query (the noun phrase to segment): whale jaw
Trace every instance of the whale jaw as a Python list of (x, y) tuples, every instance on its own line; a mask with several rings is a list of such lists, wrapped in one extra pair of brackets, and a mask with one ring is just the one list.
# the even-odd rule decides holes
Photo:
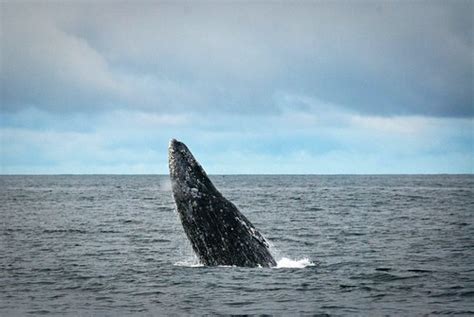
[(216, 189), (201, 166), (183, 142), (172, 139), (169, 146), (169, 165), (173, 196), (176, 204), (176, 208), (186, 234), (191, 243), (194, 251), (204, 265), (228, 265), (253, 267), (260, 266), (265, 267), (277, 265), (269, 251), (269, 244), (244, 215)]

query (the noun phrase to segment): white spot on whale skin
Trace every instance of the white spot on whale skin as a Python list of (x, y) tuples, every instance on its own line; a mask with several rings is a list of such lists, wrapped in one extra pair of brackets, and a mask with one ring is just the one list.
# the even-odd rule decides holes
[(193, 198), (200, 198), (201, 196), (201, 194), (198, 189), (193, 187), (194, 188), (190, 188), (190, 193)]

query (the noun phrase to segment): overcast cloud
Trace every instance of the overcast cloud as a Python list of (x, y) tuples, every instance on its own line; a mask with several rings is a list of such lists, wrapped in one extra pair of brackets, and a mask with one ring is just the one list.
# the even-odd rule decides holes
[(189, 2), (172, 3), (150, 2), (70, 2), (64, 3), (3, 1), (1, 5), (0, 59), (2, 173), (166, 173), (166, 148), (169, 137), (177, 137), (189, 144), (210, 173), (473, 173), (474, 131), (474, 56), (473, 1), (349, 2), (345, 1), (233, 3)]

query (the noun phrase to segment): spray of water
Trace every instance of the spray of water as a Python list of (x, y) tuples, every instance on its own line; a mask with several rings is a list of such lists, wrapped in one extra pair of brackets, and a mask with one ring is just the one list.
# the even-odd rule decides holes
[(274, 268), (303, 268), (311, 266), (312, 266), (316, 265), (307, 258), (305, 258), (298, 260), (294, 260), (284, 257), (277, 261), (277, 266)]
[(307, 258), (303, 258), (298, 260), (294, 260), (287, 257), (283, 256), (279, 249), (277, 249), (273, 243), (270, 240), (266, 239), (266, 240), (269, 245), (270, 251), (271, 253), (274, 257), (278, 265), (274, 268), (304, 268), (309, 266), (313, 266), (316, 265)]
[[(316, 265), (307, 258), (296, 260), (291, 259), (286, 257), (282, 257), (281, 259), (277, 260), (277, 266), (272, 267), (276, 269), (287, 268), (304, 268)], [(185, 260), (174, 263), (175, 266), (190, 267), (203, 267), (204, 265), (200, 263), (198, 259), (194, 257), (195, 258), (190, 258)], [(221, 267), (234, 267), (232, 266), (218, 266)]]
[(164, 191), (168, 191), (170, 192), (172, 188), (171, 182), (169, 178), (163, 178), (161, 179), (160, 179), (158, 184), (159, 188), (159, 190)]

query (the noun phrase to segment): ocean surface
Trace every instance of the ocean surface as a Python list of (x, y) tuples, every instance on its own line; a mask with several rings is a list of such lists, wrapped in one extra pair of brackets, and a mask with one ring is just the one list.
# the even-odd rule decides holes
[(134, 315), (268, 314), (285, 315), (403, 315), (474, 314), (474, 175), (402, 176), (211, 176), (216, 187), (237, 206), (272, 244), (272, 253), (279, 262), (276, 268), (205, 267), (197, 263), (175, 211), (168, 176), (110, 176), (0, 176), (0, 316), (21, 315), (96, 315), (101, 316)]

